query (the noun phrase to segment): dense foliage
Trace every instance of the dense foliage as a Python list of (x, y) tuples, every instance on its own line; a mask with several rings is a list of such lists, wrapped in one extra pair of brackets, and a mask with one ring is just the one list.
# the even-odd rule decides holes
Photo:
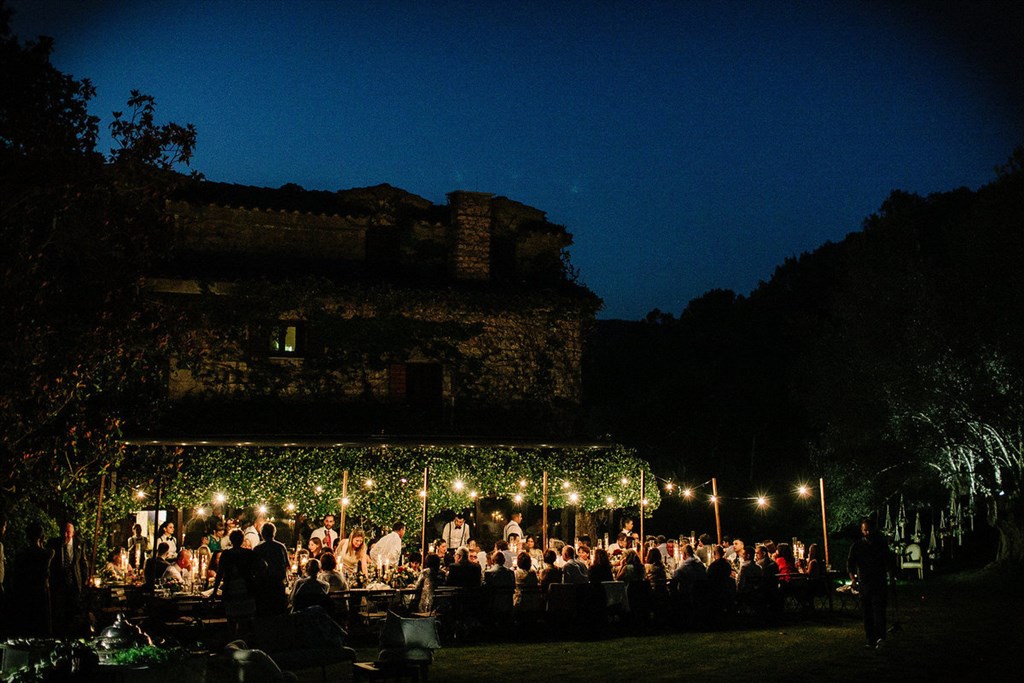
[(1024, 283), (1018, 261), (1024, 250), (1024, 150), (1018, 149), (993, 182), (977, 191), (962, 189), (924, 197), (895, 191), (857, 233), (784, 263), (748, 297), (717, 289), (691, 302), (678, 318), (655, 310), (641, 323), (605, 322), (593, 340), (584, 370), (585, 398), (594, 420), (606, 425), (616, 440), (637, 447), (660, 471), (695, 480), (714, 475), (731, 487), (786, 487), (792, 482), (824, 476), (831, 493), (831, 522), (837, 529), (903, 495), (910, 505), (943, 507), (951, 498), (988, 515), (1004, 536), (1001, 557), (1024, 560), (1020, 526), (1024, 457), (1022, 429), (1024, 414)]

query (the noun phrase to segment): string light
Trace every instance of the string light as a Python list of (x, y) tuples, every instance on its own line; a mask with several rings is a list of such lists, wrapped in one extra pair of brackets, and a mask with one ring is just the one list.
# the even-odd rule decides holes
[(608, 496), (607, 498), (606, 496), (606, 502), (609, 506), (613, 504), (614, 503), (614, 499), (612, 496)]
[(315, 490), (315, 493), (319, 494), (323, 493), (323, 487), (318, 485), (317, 485), (314, 490)]
[(649, 504), (649, 500), (646, 498), (644, 498), (641, 502), (644, 507), (648, 506)]
[(715, 503), (718, 502), (718, 497), (714, 495), (710, 496), (710, 501), (711, 503)]
[(672, 483), (670, 481), (666, 486), (665, 488), (667, 492), (671, 492), (672, 491), (674, 487)]
[(226, 501), (226, 497), (225, 494), (221, 493), (217, 493), (214, 499), (215, 501), (218, 505), (222, 504)]
[(683, 497), (688, 499), (692, 497), (692, 490), (688, 488), (685, 488), (682, 493)]
[(289, 502), (286, 506), (285, 508), (288, 513), (292, 512), (296, 509), (294, 504)]
[(567, 481), (563, 481), (562, 484), (562, 489), (566, 489), (570, 488), (571, 484)]
[(205, 507), (198, 507), (196, 510), (196, 514), (201, 517), (205, 517), (207, 513)]
[(620, 483), (624, 486), (625, 486), (629, 484), (629, 479), (626, 477), (622, 477), (620, 481)]
[(470, 492), (470, 498), (475, 500), (478, 496), (478, 494), (475, 490)]
[(146, 493), (142, 490), (137, 490), (135, 493), (135, 497), (140, 500), (144, 499), (146, 497)]
[(523, 479), (519, 481), (519, 484), (520, 488), (526, 488), (527, 484), (527, 480)]
[(460, 480), (456, 480), (453, 484), (453, 490), (456, 492), (460, 492), (462, 491), (464, 487), (464, 483)]
[(806, 497), (810, 495), (810, 491), (809, 487), (805, 484), (801, 484), (797, 490), (798, 494), (802, 497)]
[(341, 500), (341, 505), (343, 506), (347, 506), (351, 503), (349, 497), (343, 497)]
[(422, 498), (426, 498), (427, 494), (427, 492), (426, 491), (421, 489), (419, 492), (419, 496)]
[(517, 493), (514, 497), (514, 501), (517, 505), (518, 504), (522, 503), (523, 499), (522, 495), (518, 494)]
[(762, 509), (768, 505), (768, 499), (764, 496), (758, 496), (757, 499), (757, 506)]
[(570, 503), (576, 504), (579, 500), (579, 495), (574, 492), (569, 494), (569, 499)]
[(264, 516), (267, 512), (267, 507), (264, 505), (260, 505), (257, 509), (259, 514)]
[(365, 487), (368, 488), (372, 488), (374, 485), (374, 480), (369, 478), (365, 480)]

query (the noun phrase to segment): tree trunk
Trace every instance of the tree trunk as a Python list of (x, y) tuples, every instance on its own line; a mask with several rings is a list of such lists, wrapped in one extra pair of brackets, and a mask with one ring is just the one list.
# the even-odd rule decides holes
[(1016, 499), (1009, 500), (1004, 498), (1000, 498), (990, 502), (988, 508), (988, 522), (999, 532), (999, 543), (995, 561), (995, 565), (1020, 567), (1024, 565), (1024, 501)]
[[(591, 539), (590, 543), (592, 547), (597, 538), (597, 521), (593, 513), (582, 511), (578, 511), (576, 515), (575, 536), (580, 537), (587, 536)], [(571, 540), (567, 538), (567, 542)]]

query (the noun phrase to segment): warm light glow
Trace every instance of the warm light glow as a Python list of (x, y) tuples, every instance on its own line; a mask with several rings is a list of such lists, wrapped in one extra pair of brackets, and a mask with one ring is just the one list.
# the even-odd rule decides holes
[(478, 497), (478, 493), (475, 491), (471, 491), (469, 495), (470, 495), (471, 499), (475, 499), (474, 500)]
[(315, 493), (319, 494), (323, 492), (323, 487), (318, 485), (318, 486), (315, 487)]
[(612, 505), (614, 503), (614, 499), (612, 496), (608, 496), (607, 498), (606, 496), (606, 502), (608, 505)]
[(267, 507), (264, 505), (260, 505), (258, 508), (258, 513), (261, 515), (265, 515), (267, 512)]
[(139, 499), (140, 500), (144, 499), (146, 495), (144, 491), (138, 489), (135, 493), (135, 497)]
[(563, 489), (567, 489), (570, 488), (571, 483), (567, 481), (563, 481), (565, 482), (562, 482), (562, 487)]
[(768, 502), (767, 498), (763, 496), (759, 496), (757, 499), (757, 505), (759, 508), (763, 508), (767, 506)]
[(350, 499), (347, 497), (343, 497), (341, 500), (341, 505), (344, 506), (348, 506), (350, 503)]
[(629, 479), (625, 477), (622, 477), (621, 481), (620, 479), (620, 483), (624, 486), (628, 485), (629, 483)]
[(218, 493), (217, 495), (216, 493), (214, 500), (218, 505), (223, 504), (226, 500), (226, 496), (222, 493)]
[(207, 512), (205, 508), (203, 507), (198, 507), (196, 510), (197, 515), (201, 517), (202, 517), (206, 516)]
[(710, 497), (710, 502), (715, 503), (719, 500), (718, 499), (717, 496), (713, 495), (711, 496)]
[(574, 504), (578, 502), (579, 500), (579, 495), (574, 492), (569, 494), (569, 501)]
[(527, 484), (527, 480), (523, 479), (519, 481), (519, 484), (520, 488), (526, 488)]
[(408, 480), (404, 477), (400, 479), (400, 483), (404, 485), (405, 484), (406, 484)]
[(295, 509), (295, 505), (292, 503), (288, 503), (285, 508), (287, 512), (293, 512)]
[(514, 497), (514, 502), (518, 504), (522, 502), (523, 498), (521, 494), (516, 494)]
[(460, 480), (456, 480), (453, 484), (453, 490), (456, 492), (460, 492), (462, 491), (464, 487), (464, 483)]
[(422, 498), (426, 498), (427, 494), (428, 493), (424, 490), (420, 490), (419, 492), (419, 496)]
[(666, 491), (670, 492), (672, 491), (674, 487), (672, 483), (670, 482), (671, 483), (666, 484)]
[(802, 497), (807, 497), (810, 493), (810, 488), (805, 484), (803, 484), (798, 487), (798, 494)]
[(646, 506), (645, 507), (649, 505), (649, 500), (645, 498), (641, 501), (642, 506)]
[(372, 479), (368, 478), (369, 479), (366, 479), (364, 483), (366, 488), (371, 488), (374, 486), (374, 482)]
[(691, 498), (692, 497), (692, 493), (691, 489), (687, 488), (685, 489), (684, 489), (682, 493), (683, 497), (687, 498)]

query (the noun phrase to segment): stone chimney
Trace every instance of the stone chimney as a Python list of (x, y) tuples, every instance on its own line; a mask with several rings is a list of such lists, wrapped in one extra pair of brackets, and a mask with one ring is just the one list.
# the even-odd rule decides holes
[(484, 281), (490, 279), (491, 199), (493, 195), (489, 193), (454, 191), (447, 195), (452, 214), (450, 231), (450, 260), (451, 272), (456, 279)]

